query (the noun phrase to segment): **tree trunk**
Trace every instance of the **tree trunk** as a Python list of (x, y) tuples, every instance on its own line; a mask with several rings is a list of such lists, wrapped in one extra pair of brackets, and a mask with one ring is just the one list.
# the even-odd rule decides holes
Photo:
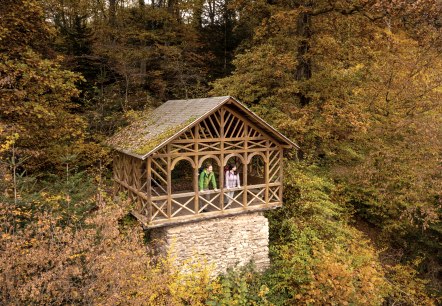
[(175, 0), (168, 0), (167, 4), (167, 8), (170, 14), (175, 17), (175, 18), (179, 23), (181, 20), (181, 18), (179, 9), (177, 5), (178, 4), (177, 2), (179, 1)]
[(109, 22), (111, 26), (115, 26), (116, 24), (116, 1), (118, 0), (109, 0)]
[[(307, 12), (302, 12), (299, 16), (297, 23), (297, 34), (300, 39), (300, 44), (297, 51), (297, 57), (298, 65), (295, 72), (295, 79), (301, 81), (310, 79), (312, 75), (311, 66), (311, 61), (308, 57), (308, 53), (310, 48), (311, 32), (311, 15)], [(310, 98), (306, 96), (302, 92), (298, 94), (300, 101), (301, 106), (304, 106), (310, 103)]]
[(202, 29), (202, 16), (203, 12), (204, 0), (198, 0), (200, 1), (195, 1), (193, 8), (193, 23), (196, 29)]
[(208, 13), (210, 21), (210, 25), (211, 23), (212, 27), (215, 23), (215, 15), (216, 5), (215, 1), (211, 0), (210, 0), (207, 2), (208, 6)]

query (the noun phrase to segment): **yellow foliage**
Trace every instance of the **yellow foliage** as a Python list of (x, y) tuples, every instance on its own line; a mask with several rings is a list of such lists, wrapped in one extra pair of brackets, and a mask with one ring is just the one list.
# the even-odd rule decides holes
[[(6, 136), (5, 140), (0, 145), (0, 153), (2, 153), (10, 150), (12, 147), (16, 142), (19, 137), (19, 135), (18, 133), (14, 133), (11, 135)], [(3, 131), (4, 130), (0, 128), (0, 135)]]

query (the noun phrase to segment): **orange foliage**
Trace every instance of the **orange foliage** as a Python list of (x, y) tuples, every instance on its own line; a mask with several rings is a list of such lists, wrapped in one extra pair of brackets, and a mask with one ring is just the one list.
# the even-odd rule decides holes
[[(6, 232), (2, 234), (0, 242), (0, 270), (2, 274), (0, 285), (0, 304), (17, 305), (31, 304), (44, 305), (78, 304), (125, 305), (175, 305), (186, 303), (201, 305), (208, 296), (206, 289), (212, 281), (209, 277), (210, 272), (207, 268), (197, 265), (184, 274), (171, 266), (169, 260), (151, 256), (143, 241), (143, 232), (139, 226), (119, 226), (119, 220), (128, 213), (126, 209), (109, 201), (106, 203), (102, 202), (98, 211), (89, 217), (84, 225), (76, 224), (64, 227), (60, 226), (58, 217), (48, 212), (38, 212), (33, 222), (14, 232)], [(0, 203), (0, 209), (2, 214), (1, 223), (3, 227), (11, 229), (14, 224), (13, 213), (5, 203)]]

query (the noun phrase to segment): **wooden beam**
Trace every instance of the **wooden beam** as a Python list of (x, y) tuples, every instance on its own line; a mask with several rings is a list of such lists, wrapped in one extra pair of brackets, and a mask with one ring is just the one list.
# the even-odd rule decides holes
[(114, 180), (119, 179), (119, 164), (118, 166), (119, 160), (119, 153), (114, 153), (113, 164), (113, 180), (114, 178), (113, 187), (113, 197), (117, 197), (116, 196), (118, 192), (119, 186), (116, 182), (116, 181)]
[[(269, 177), (269, 169), (270, 157), (269, 159), (270, 154), (270, 150), (269, 149), (264, 153), (266, 154), (265, 169), (265, 182), (266, 186), (265, 195), (265, 200), (267, 206), (269, 203), (269, 182), (270, 184)], [(268, 140), (266, 143), (267, 148), (271, 147), (270, 146), (270, 144)]]
[(220, 181), (219, 181), (221, 193), (220, 196), (220, 205), (222, 212), (224, 209), (224, 187), (225, 183), (224, 172), (224, 143), (225, 132), (224, 127), (224, 118), (225, 110), (221, 109), (220, 112), (221, 112), (220, 133), (221, 142), (220, 147), (220, 161), (221, 165), (220, 166), (220, 170), (221, 170), (219, 175)]
[(139, 220), (145, 228), (155, 228), (186, 223), (191, 222), (207, 220), (215, 218), (223, 217), (227, 217), (241, 214), (250, 213), (269, 210), (281, 207), (281, 202), (276, 202), (269, 205), (261, 205), (251, 206), (245, 211), (242, 207), (223, 211), (208, 212), (203, 214), (195, 215), (191, 215), (175, 217), (171, 220), (166, 219), (150, 222), (152, 223), (146, 224), (145, 221), (146, 219), (140, 216)]
[(147, 195), (137, 190), (131, 186), (130, 186), (126, 183), (117, 179), (115, 179), (113, 180), (122, 186), (135, 194), (140, 197), (146, 200), (148, 200), (148, 199)]
[(230, 112), (245, 122), (249, 124), (248, 125), (255, 130), (256, 130), (266, 137), (268, 140), (272, 140), (272, 142), (274, 142), (279, 146), (283, 146), (279, 142), (275, 140), (275, 138), (271, 136), (258, 127), (252, 122), (247, 118), (237, 112), (231, 108), (227, 107), (226, 108), (228, 112)]
[(167, 190), (167, 197), (168, 195), (167, 202), (167, 215), (170, 220), (172, 213), (172, 200), (171, 196), (172, 192), (171, 179), (171, 156), (170, 152), (171, 146), (170, 144), (167, 144)]
[[(246, 139), (244, 143), (244, 155), (243, 157), (245, 162), (243, 165), (243, 180), (242, 185), (243, 183), (244, 189), (243, 198), (244, 208), (247, 209), (248, 203), (247, 197), (248, 193), (247, 190), (247, 186), (248, 178), (247, 180), (248, 172), (248, 165), (247, 161), (248, 157), (248, 140)], [(244, 126), (244, 134), (247, 135), (248, 135), (248, 124), (245, 123)]]
[[(199, 166), (198, 146), (198, 142), (194, 142), (194, 149), (195, 153), (193, 157), (194, 159), (195, 166), (193, 178), (194, 198), (194, 211), (197, 215), (198, 214), (199, 208), (199, 185), (198, 181), (199, 177), (199, 172), (198, 174), (199, 169), (198, 164)], [(195, 140), (199, 140), (199, 125), (196, 125), (194, 134), (195, 136)]]
[(151, 178), (152, 173), (151, 170), (151, 166), (152, 158), (150, 157), (149, 156), (146, 162), (147, 170), (147, 193), (148, 201), (147, 199), (148, 211), (148, 221), (150, 222), (152, 218), (152, 205), (151, 201), (152, 195), (152, 188), (151, 184), (152, 176)]
[[(216, 155), (220, 154), (220, 153), (219, 149), (218, 151), (205, 151), (191, 152), (175, 153), (171, 153), (170, 156), (172, 158), (184, 156), (192, 156), (196, 155), (201, 156), (212, 154), (210, 155)], [(257, 152), (275, 151), (279, 151), (279, 148), (260, 148), (254, 149), (248, 149), (228, 150), (224, 150), (224, 153), (227, 154), (237, 153), (240, 154), (246, 152), (250, 153)], [(155, 157), (168, 157), (168, 155), (166, 154), (156, 154), (152, 156)]]
[(281, 147), (280, 152), (280, 160), (279, 158), (280, 167), (279, 172), (280, 170), (279, 177), (280, 177), (279, 181), (281, 185), (280, 190), (279, 188), (279, 193), (280, 201), (283, 202), (283, 171), (284, 165), (283, 154), (283, 150)]

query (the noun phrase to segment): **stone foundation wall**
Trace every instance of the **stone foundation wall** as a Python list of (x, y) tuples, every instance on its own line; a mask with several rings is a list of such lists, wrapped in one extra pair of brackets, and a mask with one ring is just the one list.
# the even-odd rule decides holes
[(212, 265), (216, 274), (225, 272), (227, 268), (242, 266), (252, 261), (255, 263), (257, 269), (261, 271), (267, 268), (270, 263), (268, 253), (269, 252), (268, 245), (269, 237), (268, 220), (260, 213), (248, 213), (230, 217), (218, 218), (154, 229), (151, 230), (151, 238), (162, 241), (162, 252), (170, 252), (173, 258), (176, 258), (176, 264), (179, 265), (186, 261), (193, 260), (206, 261)]

